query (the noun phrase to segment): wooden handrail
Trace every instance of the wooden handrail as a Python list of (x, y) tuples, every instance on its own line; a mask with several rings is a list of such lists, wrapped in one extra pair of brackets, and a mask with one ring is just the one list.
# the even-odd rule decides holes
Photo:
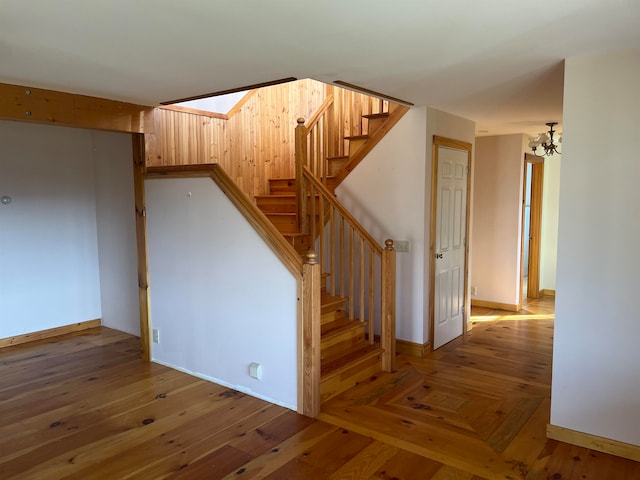
[(318, 190), (320, 194), (328, 200), (331, 204), (351, 225), (358, 234), (370, 244), (376, 253), (380, 255), (383, 249), (378, 243), (352, 215), (348, 211), (341, 203), (336, 200), (334, 195), (318, 180), (308, 168), (304, 167), (303, 170), (304, 177)]
[(210, 177), (224, 193), (288, 269), (293, 274), (297, 277), (302, 276), (302, 259), (292, 246), (288, 243), (273, 224), (257, 206), (244, 194), (224, 170), (217, 164), (200, 164), (202, 165), (148, 167), (144, 178), (179, 178)]
[(333, 105), (334, 101), (334, 97), (335, 96), (331, 95), (326, 98), (322, 104), (313, 116), (306, 122), (305, 127), (309, 130), (315, 125), (326, 111)]

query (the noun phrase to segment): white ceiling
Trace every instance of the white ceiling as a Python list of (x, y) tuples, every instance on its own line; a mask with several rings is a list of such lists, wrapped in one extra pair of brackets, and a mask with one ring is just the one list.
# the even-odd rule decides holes
[(477, 130), (490, 134), (543, 131), (546, 121), (561, 121), (563, 70), (563, 59), (599, 51), (640, 47), (640, 0), (541, 0), (526, 2), (511, 0), (81, 0), (0, 0), (0, 82), (19, 84), (115, 99), (148, 105), (293, 76), (331, 82), (339, 79), (421, 105), (430, 105), (477, 121)]

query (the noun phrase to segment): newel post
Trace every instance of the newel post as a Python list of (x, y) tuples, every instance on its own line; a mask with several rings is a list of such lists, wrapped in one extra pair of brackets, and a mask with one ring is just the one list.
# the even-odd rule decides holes
[(396, 308), (395, 304), (396, 300), (396, 253), (393, 240), (387, 239), (385, 242), (385, 248), (382, 253), (381, 269), (382, 283), (382, 305), (381, 340), (384, 351), (382, 358), (382, 367), (384, 371), (390, 372), (395, 370), (396, 343), (395, 339), (396, 333), (396, 320), (395, 316)]
[(303, 398), (302, 413), (307, 416), (315, 417), (320, 413), (320, 406), (321, 336), (321, 268), (318, 262), (318, 257), (315, 252), (309, 251), (304, 258), (302, 281), (302, 331), (303, 343), (302, 347), (303, 389)]
[(295, 172), (296, 202), (298, 217), (298, 230), (302, 233), (309, 233), (309, 227), (307, 213), (307, 199), (306, 185), (304, 181), (303, 168), (307, 163), (307, 129), (304, 124), (304, 118), (297, 118), (297, 126), (295, 130)]

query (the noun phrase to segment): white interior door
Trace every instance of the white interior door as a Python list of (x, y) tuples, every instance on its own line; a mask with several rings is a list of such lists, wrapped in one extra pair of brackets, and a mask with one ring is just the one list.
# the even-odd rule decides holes
[(467, 195), (468, 152), (440, 146), (438, 147), (436, 225), (435, 256), (435, 282), (434, 328), (433, 349), (437, 348), (463, 334), (465, 284)]

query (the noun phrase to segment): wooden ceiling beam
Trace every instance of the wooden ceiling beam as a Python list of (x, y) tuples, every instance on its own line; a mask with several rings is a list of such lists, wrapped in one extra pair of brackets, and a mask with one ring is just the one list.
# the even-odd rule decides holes
[(86, 128), (131, 133), (153, 133), (153, 107), (133, 104), (100, 98), (24, 86), (0, 83), (0, 118), (3, 119)]

